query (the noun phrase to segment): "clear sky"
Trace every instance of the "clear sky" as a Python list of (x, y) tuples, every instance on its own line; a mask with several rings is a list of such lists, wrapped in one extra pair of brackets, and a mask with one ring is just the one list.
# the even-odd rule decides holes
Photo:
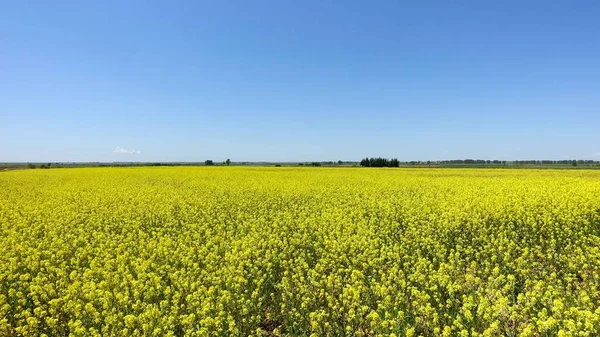
[(0, 6), (0, 161), (202, 161), (206, 159), (242, 161), (357, 160), (365, 156), (397, 157), (401, 160), (479, 159), (600, 159), (600, 1), (188, 1), (77, 1), (1, 1)]

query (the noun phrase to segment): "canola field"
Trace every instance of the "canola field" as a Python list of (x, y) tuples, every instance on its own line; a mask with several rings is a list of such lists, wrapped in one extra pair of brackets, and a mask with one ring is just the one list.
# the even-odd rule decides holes
[(157, 167), (153, 168), (106, 168), (27, 170), (0, 172), (0, 336), (600, 336), (600, 171), (436, 169)]

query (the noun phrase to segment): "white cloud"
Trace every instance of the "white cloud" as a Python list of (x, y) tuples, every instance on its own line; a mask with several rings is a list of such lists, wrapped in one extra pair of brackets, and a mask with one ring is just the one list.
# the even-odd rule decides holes
[(119, 146), (118, 146), (114, 149), (113, 153), (124, 154), (140, 154), (141, 152), (137, 150), (131, 150), (125, 149)]
[(600, 157), (600, 152), (595, 152), (597, 153), (592, 154), (592, 157)]

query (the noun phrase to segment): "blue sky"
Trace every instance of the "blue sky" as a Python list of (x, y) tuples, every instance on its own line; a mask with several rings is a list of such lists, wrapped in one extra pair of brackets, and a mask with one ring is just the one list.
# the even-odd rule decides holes
[(494, 159), (600, 159), (600, 3), (579, 1), (258, 1), (142, 1), (7, 1), (0, 5), (0, 161), (202, 161), (206, 159), (242, 161), (357, 160), (365, 156), (397, 157), (401, 160), (427, 160), (469, 158)]

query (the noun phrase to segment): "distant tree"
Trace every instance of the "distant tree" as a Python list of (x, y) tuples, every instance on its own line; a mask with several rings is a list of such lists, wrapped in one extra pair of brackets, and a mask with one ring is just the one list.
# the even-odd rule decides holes
[(228, 167), (231, 163), (231, 160), (228, 158), (225, 162), (225, 163)]
[(213, 166), (214, 164), (213, 160), (206, 160), (205, 163), (206, 166)]
[(281, 165), (280, 164), (276, 164), (275, 167), (281, 167)]
[(337, 164), (340, 165), (344, 162), (340, 161), (342, 160), (338, 160)]
[(304, 166), (304, 163), (300, 163), (297, 165), (301, 166)]
[(34, 169), (36, 166), (34, 164), (30, 163), (28, 163), (28, 168), (30, 169)]
[(572, 161), (572, 166), (574, 166), (574, 167), (578, 165), (577, 161), (575, 160)]
[(395, 158), (391, 159), (388, 159), (379, 157), (377, 158), (365, 158), (361, 160), (360, 165), (364, 167), (399, 167), (399, 160)]

